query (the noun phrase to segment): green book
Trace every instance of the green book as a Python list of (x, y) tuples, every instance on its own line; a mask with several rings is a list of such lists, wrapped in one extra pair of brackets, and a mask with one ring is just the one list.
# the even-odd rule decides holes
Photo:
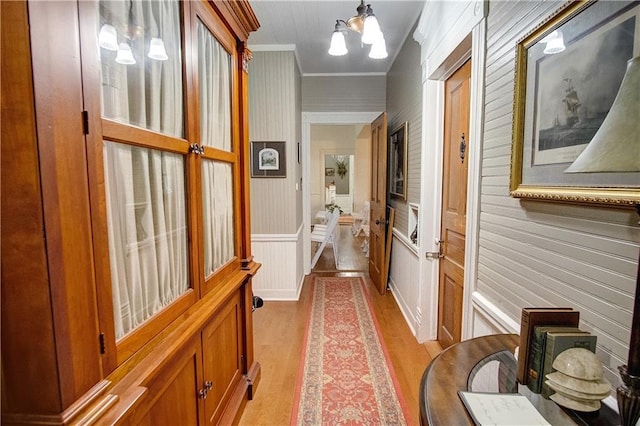
[(522, 309), (518, 360), (517, 379), (520, 384), (527, 385), (530, 348), (530, 344), (533, 334), (533, 330), (535, 326), (565, 326), (578, 327), (579, 322), (580, 312), (572, 310), (572, 308), (548, 307), (528, 307)]
[(545, 384), (547, 374), (549, 374), (555, 371), (552, 366), (554, 360), (559, 354), (568, 349), (578, 347), (585, 348), (595, 353), (597, 340), (597, 336), (582, 331), (574, 332), (561, 332), (547, 331), (545, 351), (541, 377), (542, 387), (541, 393), (544, 398), (548, 398), (554, 392), (549, 386)]
[(581, 332), (577, 327), (549, 326), (540, 325), (535, 327), (531, 339), (530, 344), (529, 363), (527, 377), (527, 387), (534, 393), (541, 393), (543, 378), (542, 372), (543, 368), (546, 349), (546, 340), (547, 332)]

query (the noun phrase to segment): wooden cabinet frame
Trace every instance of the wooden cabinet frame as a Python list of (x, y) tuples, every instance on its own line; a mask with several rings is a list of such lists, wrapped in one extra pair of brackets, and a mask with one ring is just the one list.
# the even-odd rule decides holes
[[(195, 175), (200, 160), (186, 153), (197, 128), (197, 108), (192, 101), (195, 87), (191, 71), (194, 37), (183, 27), (185, 98), (185, 139), (171, 138), (138, 128), (124, 126), (100, 117), (99, 70), (83, 40), (96, 34), (95, 4), (84, 1), (74, 2), (2, 2), (2, 155), (2, 424), (69, 424), (82, 419), (103, 424), (142, 421), (155, 415), (154, 404), (163, 397), (152, 389), (175, 389), (168, 384), (181, 375), (173, 361), (195, 357), (197, 375), (202, 375), (201, 333), (232, 300), (240, 306), (238, 336), (243, 353), (240, 365), (242, 377), (229, 396), (219, 421), (236, 418), (258, 380), (260, 368), (253, 358), (251, 299), (251, 278), (260, 267), (251, 256), (249, 212), (247, 73), (246, 63), (251, 55), (246, 46), (247, 35), (259, 25), (247, 1), (185, 2), (181, 5), (185, 25), (192, 25), (193, 8), (200, 10), (227, 31), (227, 47), (232, 52), (233, 84), (233, 153), (217, 152), (210, 154), (233, 163), (236, 255), (233, 261), (215, 273), (209, 284), (203, 279), (197, 207), (200, 190), (194, 178), (188, 180), (191, 265), (189, 275), (194, 287), (145, 325), (116, 344), (113, 328), (108, 282), (109, 267), (104, 198), (100, 145), (103, 137), (112, 140), (140, 140), (186, 156), (186, 174)], [(201, 387), (204, 377), (195, 377), (195, 387)]]

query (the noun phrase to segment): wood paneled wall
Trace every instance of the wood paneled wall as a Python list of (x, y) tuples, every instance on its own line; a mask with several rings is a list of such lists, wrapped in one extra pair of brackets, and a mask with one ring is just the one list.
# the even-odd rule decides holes
[(339, 111), (356, 112), (384, 111), (386, 106), (386, 75), (363, 75), (359, 76), (302, 76), (302, 111), (309, 112), (335, 112)]
[(571, 306), (581, 312), (581, 328), (598, 336), (597, 354), (605, 364), (607, 378), (615, 384), (619, 382), (616, 366), (626, 363), (630, 333), (631, 315), (640, 237), (637, 215), (632, 211), (611, 208), (524, 201), (509, 197), (509, 175), (511, 146), (515, 51), (516, 42), (560, 6), (562, 2), (492, 1), (488, 18), (486, 72), (486, 88), (483, 151), (477, 291), (502, 311), (519, 322), (521, 308), (525, 306)]
[(278, 52), (255, 52), (250, 65), (249, 92), (249, 141), (286, 141), (286, 158), (287, 178), (251, 178), (252, 233), (257, 234), (295, 234), (302, 221), (301, 205), (300, 170), (297, 145), (301, 138), (300, 90), (299, 74), (293, 51), (282, 51)]
[[(391, 198), (387, 201), (395, 208), (395, 218), (394, 229), (408, 238), (413, 230), (409, 228), (408, 218), (409, 212), (408, 202), (420, 203), (422, 135), (422, 68), (420, 62), (420, 45), (411, 37), (407, 37), (403, 46), (387, 76), (387, 111), (389, 115), (389, 134), (404, 122), (408, 122), (407, 171), (407, 200), (402, 200)], [(413, 34), (413, 28), (409, 34)]]

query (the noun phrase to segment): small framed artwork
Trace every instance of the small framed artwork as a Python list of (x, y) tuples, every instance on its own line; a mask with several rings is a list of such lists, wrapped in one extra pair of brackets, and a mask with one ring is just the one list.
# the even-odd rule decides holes
[(389, 178), (390, 186), (390, 193), (391, 197), (406, 200), (407, 194), (406, 182), (407, 160), (408, 122), (404, 122), (395, 130), (391, 134), (389, 138), (390, 150), (390, 174)]
[(637, 120), (634, 128), (614, 120), (618, 117), (633, 116), (629, 105), (623, 105), (621, 115), (614, 112), (619, 99), (634, 95), (635, 89), (624, 88), (623, 82), (638, 66), (640, 51), (640, 2), (628, 1), (614, 2), (602, 1), (568, 2), (516, 44), (516, 60), (510, 190), (512, 197), (568, 202), (626, 205), (640, 202), (640, 145), (637, 134)]
[(325, 176), (326, 176), (330, 177), (335, 176), (335, 169), (333, 168), (325, 168)]
[(266, 142), (268, 141), (251, 141), (251, 177), (255, 178), (274, 177), (286, 177), (286, 153), (285, 149), (286, 145), (284, 141)]

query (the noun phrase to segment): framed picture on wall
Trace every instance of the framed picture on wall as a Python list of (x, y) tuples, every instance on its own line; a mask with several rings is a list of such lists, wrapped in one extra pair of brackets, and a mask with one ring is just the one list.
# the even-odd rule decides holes
[(408, 123), (404, 122), (395, 130), (390, 135), (389, 139), (390, 159), (389, 157), (390, 171), (389, 181), (390, 183), (390, 193), (391, 197), (406, 200), (407, 194), (406, 182), (407, 164)]
[[(633, 117), (638, 111), (637, 91), (634, 102), (624, 105), (617, 100), (633, 95), (637, 88), (626, 89), (623, 82), (635, 67), (630, 64), (640, 62), (640, 3), (631, 1), (613, 2), (599, 0), (594, 2), (568, 2), (516, 44), (516, 62), (510, 192), (514, 197), (557, 201), (614, 204), (631, 204), (640, 202), (640, 147), (637, 136), (637, 117), (622, 124), (616, 117)], [(615, 104), (622, 105), (622, 114), (615, 113)]]
[(271, 142), (263, 141), (251, 141), (251, 177), (255, 178), (286, 177), (286, 153), (285, 149), (286, 145), (284, 141), (275, 141)]

